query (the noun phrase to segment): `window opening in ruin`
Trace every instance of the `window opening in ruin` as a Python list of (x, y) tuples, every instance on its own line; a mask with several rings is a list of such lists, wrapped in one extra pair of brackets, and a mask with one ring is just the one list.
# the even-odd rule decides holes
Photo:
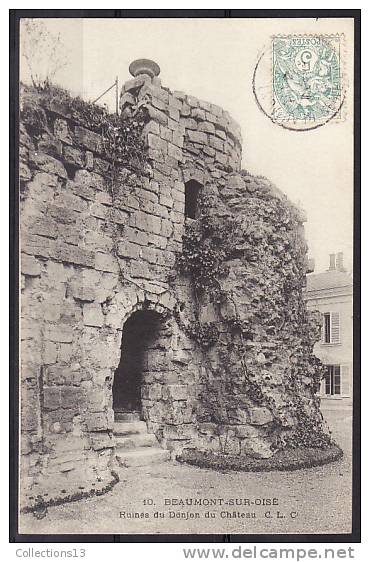
[(132, 314), (123, 326), (120, 363), (115, 373), (113, 385), (113, 408), (115, 413), (120, 412), (137, 412), (142, 413), (141, 400), (141, 387), (144, 373), (148, 368), (148, 354), (155, 341), (158, 337), (161, 319), (159, 314), (153, 311), (137, 311)]
[(199, 212), (198, 202), (200, 189), (202, 186), (198, 182), (194, 180), (189, 180), (185, 185), (185, 218), (197, 219)]

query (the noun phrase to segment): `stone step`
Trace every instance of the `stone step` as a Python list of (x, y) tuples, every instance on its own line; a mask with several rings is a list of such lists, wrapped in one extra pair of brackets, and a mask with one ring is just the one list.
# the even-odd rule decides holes
[(126, 436), (124, 435), (138, 434), (142, 433), (147, 434), (147, 427), (145, 421), (116, 421), (114, 424), (114, 428), (113, 432), (115, 436), (119, 435)]
[(117, 452), (116, 457), (119, 464), (123, 467), (136, 467), (149, 465), (156, 462), (162, 462), (166, 461), (170, 459), (170, 451), (162, 449), (158, 447), (149, 447), (147, 448), (140, 448), (135, 450), (125, 451), (121, 450)]
[(157, 446), (158, 442), (154, 434), (149, 434), (140, 433), (127, 436), (116, 436), (116, 450), (125, 449), (129, 450), (136, 449), (142, 447), (148, 447)]
[(114, 413), (114, 417), (115, 421), (141, 421), (140, 413), (138, 412), (123, 412), (117, 411)]

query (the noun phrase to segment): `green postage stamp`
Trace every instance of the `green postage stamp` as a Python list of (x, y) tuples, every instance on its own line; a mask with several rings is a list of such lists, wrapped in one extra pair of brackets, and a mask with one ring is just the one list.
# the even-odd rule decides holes
[(343, 37), (339, 35), (281, 35), (272, 37), (272, 113), (274, 120), (283, 122), (288, 121), (311, 123), (322, 123), (340, 117), (343, 100), (343, 85), (341, 63), (341, 50)]

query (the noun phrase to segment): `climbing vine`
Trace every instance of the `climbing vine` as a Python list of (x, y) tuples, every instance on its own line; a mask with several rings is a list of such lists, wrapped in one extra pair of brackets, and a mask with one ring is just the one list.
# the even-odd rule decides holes
[(199, 221), (189, 226), (183, 240), (183, 252), (178, 259), (178, 268), (184, 273), (189, 274), (195, 291), (200, 294), (208, 288), (218, 295), (220, 286), (218, 281), (219, 277), (226, 274), (227, 270), (223, 263), (225, 256), (224, 248), (220, 247), (215, 247), (212, 243), (212, 238), (205, 238), (202, 221)]
[[(177, 261), (177, 272), (188, 277), (196, 297), (195, 320), (187, 334), (206, 351), (204, 361), (212, 377), (203, 374), (205, 415), (218, 423), (231, 423), (237, 386), (239, 403), (248, 409), (248, 403), (268, 410), (272, 416), (271, 429), (276, 437), (273, 446), (277, 449), (303, 447), (325, 447), (332, 441), (315, 402), (314, 392), (323, 375), (322, 363), (313, 355), (313, 346), (318, 337), (318, 319), (307, 312), (302, 293), (305, 283), (305, 264), (306, 244), (299, 232), (301, 218), (299, 212), (283, 198), (276, 197), (264, 180), (254, 179), (253, 193), (233, 200), (231, 206), (222, 195), (222, 189), (216, 194), (205, 189), (200, 201), (200, 213), (198, 218), (186, 225), (182, 252)], [(218, 321), (212, 322), (214, 329), (200, 321), (200, 308), (209, 302), (213, 304)], [(215, 347), (218, 358), (218, 367), (214, 368), (208, 359), (207, 350)], [(240, 297), (248, 299), (248, 309), (240, 313)], [(292, 358), (284, 368), (279, 366), (288, 357)], [(239, 212), (233, 211), (233, 204), (237, 206)], [(280, 389), (276, 394), (276, 384)]]
[(201, 324), (200, 322), (196, 321), (191, 323), (186, 330), (187, 335), (198, 343), (202, 349), (208, 349), (215, 345), (219, 337), (219, 333), (216, 322), (209, 322)]
[(37, 139), (47, 130), (48, 124), (44, 109), (49, 110), (56, 108), (73, 125), (79, 125), (101, 136), (101, 153), (108, 161), (113, 162), (115, 166), (120, 165), (137, 170), (143, 171), (147, 162), (147, 152), (142, 132), (148, 117), (144, 108), (139, 108), (130, 117), (109, 113), (106, 108), (86, 101), (79, 97), (73, 97), (64, 89), (51, 85), (39, 95), (39, 104), (34, 99), (36, 92), (32, 91), (33, 99), (25, 99), (21, 107), (21, 122), (27, 127), (32, 129), (33, 137)]

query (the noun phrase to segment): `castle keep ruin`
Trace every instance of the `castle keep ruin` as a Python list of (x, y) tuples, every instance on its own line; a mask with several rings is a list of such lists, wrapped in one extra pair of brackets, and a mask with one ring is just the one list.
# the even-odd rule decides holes
[[(21, 217), (21, 478), (23, 506), (77, 498), (89, 493), (102, 493), (114, 483), (116, 468), (148, 458), (176, 458), (196, 462), (196, 458), (237, 459), (270, 459), (288, 449), (304, 448), (323, 449), (331, 443), (323, 424), (314, 388), (321, 375), (321, 367), (311, 350), (320, 333), (315, 318), (307, 313), (302, 296), (307, 266), (302, 214), (266, 179), (241, 170), (242, 141), (238, 124), (222, 108), (161, 86), (158, 66), (150, 61), (137, 61), (130, 67), (134, 77), (123, 85), (120, 103), (122, 117), (109, 119), (100, 109), (54, 91), (38, 92), (25, 88), (21, 96), (20, 152)], [(135, 144), (135, 158), (129, 159), (131, 143)]]

